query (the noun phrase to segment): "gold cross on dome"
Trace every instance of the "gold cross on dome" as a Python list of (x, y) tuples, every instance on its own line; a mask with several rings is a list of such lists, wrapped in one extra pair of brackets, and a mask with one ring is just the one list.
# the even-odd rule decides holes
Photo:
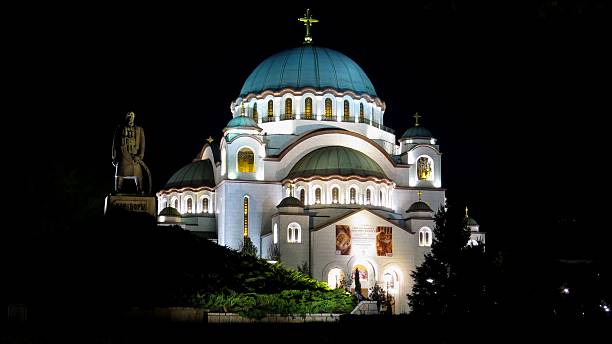
[(311, 30), (312, 23), (316, 23), (320, 21), (317, 19), (312, 18), (312, 16), (310, 12), (310, 9), (306, 9), (306, 13), (304, 17), (297, 19), (302, 22), (303, 22), (306, 27), (306, 33), (304, 41), (305, 44), (310, 44), (312, 43), (312, 39)]
[(465, 217), (468, 218), (469, 217), (468, 214), (468, 208), (466, 205), (465, 210)]
[(418, 127), (419, 125), (419, 118), (423, 116), (420, 116), (418, 112), (417, 111), (413, 117), (416, 119), (415, 123), (415, 127)]
[(213, 136), (208, 136), (210, 137), (206, 140), (210, 143), (208, 144), (213, 144), (211, 143), (215, 140), (211, 137)]

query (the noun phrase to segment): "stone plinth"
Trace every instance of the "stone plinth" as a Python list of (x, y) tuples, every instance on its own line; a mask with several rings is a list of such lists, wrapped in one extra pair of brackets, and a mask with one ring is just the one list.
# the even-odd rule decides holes
[(147, 196), (132, 194), (118, 194), (107, 196), (105, 200), (105, 206), (104, 210), (105, 214), (111, 209), (116, 208), (120, 208), (131, 212), (146, 213), (156, 217), (156, 198), (153, 196)]

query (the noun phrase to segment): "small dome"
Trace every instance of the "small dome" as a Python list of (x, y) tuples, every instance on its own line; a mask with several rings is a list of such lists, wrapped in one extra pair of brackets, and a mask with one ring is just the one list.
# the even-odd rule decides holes
[(408, 213), (413, 212), (433, 212), (429, 205), (424, 202), (420, 201), (416, 201), (418, 202), (413, 203), (406, 212)]
[(346, 147), (336, 146), (330, 146), (317, 149), (309, 153), (303, 157), (297, 162), (289, 173), (286, 178), (291, 179), (301, 177), (305, 178), (313, 176), (334, 176), (332, 175), (345, 176), (375, 177), (377, 178), (388, 179), (381, 167), (372, 159), (363, 153)]
[(236, 128), (255, 128), (261, 130), (262, 130), (252, 118), (245, 116), (237, 116), (235, 117), (229, 121), (225, 129)]
[(183, 167), (173, 174), (166, 184), (164, 188), (165, 189), (189, 187), (214, 187), (215, 185), (213, 167), (211, 162), (208, 158), (204, 160), (199, 160), (191, 163)]
[(260, 93), (267, 90), (279, 90), (285, 88), (290, 88), (296, 90), (311, 87), (318, 89), (332, 88), (338, 91), (348, 90), (360, 94), (368, 94), (372, 96), (377, 96), (373, 85), (363, 70), (351, 59), (345, 55), (335, 50), (308, 45), (304, 45), (297, 48), (286, 50), (269, 57), (257, 66), (247, 79), (240, 92), (240, 97), (252, 93)]
[(430, 131), (425, 128), (421, 126), (416, 126), (411, 128), (410, 128), (405, 132), (401, 138), (401, 139), (408, 138), (432, 138), (433, 136)]
[(478, 224), (473, 218), (469, 217), (468, 217), (466, 221), (466, 225), (469, 226), (478, 226)]
[(181, 217), (181, 216), (180, 212), (176, 209), (172, 207), (168, 206), (169, 207), (166, 207), (160, 211), (159, 216), (174, 217)]
[(277, 208), (286, 207), (299, 207), (304, 208), (304, 205), (298, 198), (290, 196), (285, 198), (277, 205)]

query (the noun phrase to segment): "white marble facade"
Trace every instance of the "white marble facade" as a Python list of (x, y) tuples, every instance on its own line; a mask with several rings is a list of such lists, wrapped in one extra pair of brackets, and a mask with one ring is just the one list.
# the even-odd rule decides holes
[[(434, 137), (398, 136), (382, 125), (386, 104), (374, 94), (330, 87), (309, 86), (298, 89), (289, 87), (242, 94), (231, 103), (229, 121), (220, 140), (205, 144), (196, 160), (210, 160), (213, 169), (208, 186), (188, 185), (162, 189), (157, 193), (159, 212), (168, 206), (177, 208), (183, 216), (184, 227), (195, 232), (209, 233), (210, 238), (227, 247), (238, 250), (246, 233), (258, 248), (259, 255), (267, 259), (272, 245), (279, 245), (282, 264), (294, 268), (307, 263), (314, 278), (335, 284), (340, 275), (348, 276), (358, 265), (367, 269), (367, 280), (362, 281), (362, 288), (378, 283), (396, 296), (395, 313), (408, 312), (406, 296), (412, 285), (410, 274), (422, 260), (429, 247), (423, 236), (419, 239), (419, 233), (433, 229), (433, 212), (424, 211), (408, 213), (408, 209), (419, 200), (435, 211), (445, 202), (445, 191), (442, 182), (441, 153)], [(294, 167), (313, 152), (328, 147), (344, 147), (367, 156), (367, 163), (376, 163), (378, 175), (356, 174), (350, 172), (325, 173), (335, 166), (328, 166), (316, 171), (306, 170), (296, 174)], [(376, 228), (383, 228), (390, 233), (392, 252), (380, 256), (367, 248)], [(351, 228), (355, 245), (363, 248), (348, 255), (337, 254), (337, 230)], [(276, 207), (289, 195), (303, 200), (303, 206)], [(419, 161), (427, 170), (419, 175)], [(192, 199), (193, 205), (188, 210), (187, 199)], [(406, 122), (412, 122), (411, 114), (406, 114)], [(327, 160), (320, 157), (317, 167)], [(203, 205), (204, 197), (208, 199), (206, 210)], [(355, 169), (360, 170), (360, 166), (350, 165)], [(245, 198), (249, 204), (245, 210)]]

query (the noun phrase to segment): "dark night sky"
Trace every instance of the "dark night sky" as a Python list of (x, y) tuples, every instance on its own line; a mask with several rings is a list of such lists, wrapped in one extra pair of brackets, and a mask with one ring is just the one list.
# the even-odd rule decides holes
[[(596, 216), (610, 204), (601, 202), (608, 184), (605, 118), (610, 114), (610, 69), (609, 6), (603, 1), (539, 1), (524, 7), (506, 4), (478, 5), (454, 1), (425, 1), (396, 7), (311, 5), (314, 16), (322, 21), (314, 27), (314, 44), (340, 51), (356, 61), (371, 79), (380, 98), (386, 102), (385, 125), (394, 128), (399, 135), (414, 123), (412, 116), (417, 110), (424, 115), (423, 124), (438, 138), (443, 154), (443, 182), (449, 201), (461, 206), (467, 201), (472, 214), (500, 247), (515, 247), (526, 236), (545, 248), (567, 245), (567, 233), (559, 235), (551, 224), (560, 218), (579, 219), (581, 229), (597, 235), (596, 249), (604, 252), (603, 242), (611, 237)], [(15, 59), (10, 65), (12, 89), (8, 97), (16, 120), (33, 129), (37, 156), (24, 162), (32, 188), (46, 190), (47, 183), (68, 174), (99, 191), (111, 190), (113, 172), (110, 157), (112, 130), (128, 110), (136, 111), (136, 122), (145, 128), (147, 139), (146, 161), (152, 171), (156, 189), (163, 185), (174, 171), (192, 160), (210, 134), (218, 141), (223, 127), (231, 117), (228, 104), (235, 99), (248, 75), (263, 59), (283, 49), (300, 46), (304, 29), (296, 19), (303, 15), (305, 4), (241, 5), (232, 3), (214, 11), (194, 7), (152, 8), (56, 8), (17, 13), (24, 16), (9, 31), (9, 44), (14, 44)]]

